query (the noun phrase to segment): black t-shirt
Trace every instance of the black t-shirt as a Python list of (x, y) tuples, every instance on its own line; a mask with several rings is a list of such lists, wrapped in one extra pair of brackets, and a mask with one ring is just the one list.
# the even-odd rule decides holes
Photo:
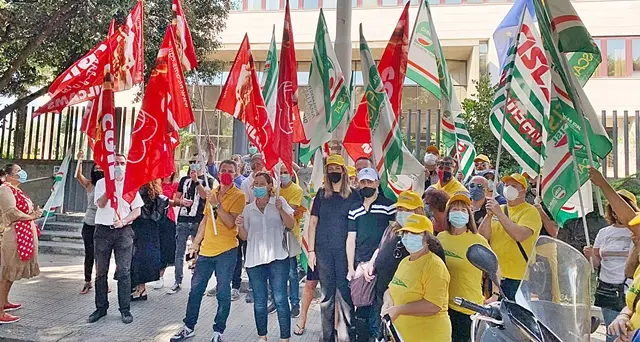
[(376, 200), (370, 206), (368, 212), (365, 208), (362, 202), (354, 205), (349, 212), (349, 219), (348, 232), (356, 232), (355, 263), (365, 262), (370, 260), (373, 254), (378, 247), (385, 231), (391, 222), (395, 221), (395, 215), (396, 211), (394, 202), (379, 194)]
[[(401, 236), (395, 236), (395, 237), (386, 241), (381, 245), (374, 265), (377, 278), (376, 281), (376, 290), (379, 294), (383, 294), (386, 290), (394, 275), (402, 259), (410, 255), (401, 242)], [(397, 259), (396, 256), (400, 256)], [(396, 248), (398, 252), (396, 253)]]
[(473, 212), (474, 220), (476, 224), (476, 226), (479, 226), (482, 222), (486, 215), (487, 214), (486, 203), (481, 207), (481, 208), (476, 211)]
[(356, 191), (352, 191), (350, 196), (346, 199), (342, 197), (335, 191), (329, 199), (324, 197), (324, 189), (321, 188), (314, 199), (311, 211), (311, 215), (318, 217), (318, 221), (316, 229), (315, 246), (316, 250), (326, 250), (346, 252), (346, 243), (348, 228), (348, 215), (349, 209), (353, 207), (355, 203), (360, 203), (360, 196)]
[[(177, 191), (182, 193), (184, 199), (193, 200), (193, 205), (189, 207), (181, 206), (179, 211), (178, 220), (179, 223), (198, 223), (202, 220), (206, 199), (200, 198), (197, 188), (197, 183), (193, 182), (189, 176), (186, 176), (181, 178)], [(207, 188), (213, 187), (214, 178), (208, 177), (205, 183), (205, 175), (198, 176), (200, 184)], [(193, 206), (197, 205), (197, 207)]]

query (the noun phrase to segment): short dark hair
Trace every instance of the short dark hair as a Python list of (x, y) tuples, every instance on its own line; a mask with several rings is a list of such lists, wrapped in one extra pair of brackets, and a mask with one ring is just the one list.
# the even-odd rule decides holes
[(269, 173), (267, 172), (258, 172), (254, 177), (254, 179), (258, 177), (264, 177), (268, 184), (273, 186), (273, 179)]
[(126, 155), (125, 155), (121, 153), (116, 153), (115, 156), (117, 157), (121, 157), (125, 158), (125, 160), (127, 159)]
[(232, 160), (228, 159), (220, 162), (220, 166), (225, 165), (233, 165), (236, 172), (238, 167), (236, 162)]
[(428, 204), (432, 210), (436, 210), (439, 212), (444, 212), (446, 208), (446, 205), (450, 197), (447, 192), (441, 190), (437, 190), (432, 188), (428, 190), (430, 191), (426, 191), (424, 195), (425, 204)]
[(12, 163), (8, 163), (10, 164), (7, 164), (0, 169), (0, 177), (5, 176), (11, 174), (12, 171), (14, 166), (18, 164)]
[(358, 158), (357, 158), (355, 162), (356, 164), (359, 161), (364, 160), (368, 161), (370, 165), (373, 165), (373, 161), (371, 159), (367, 157), (362, 156)]

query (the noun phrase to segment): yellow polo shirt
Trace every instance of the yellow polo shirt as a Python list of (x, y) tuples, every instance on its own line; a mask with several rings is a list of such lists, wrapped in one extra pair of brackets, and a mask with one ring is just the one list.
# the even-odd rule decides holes
[[(280, 196), (284, 198), (291, 207), (297, 206), (301, 206), (303, 198), (303, 189), (299, 185), (294, 183), (290, 183), (286, 188), (280, 188)], [(296, 238), (300, 241), (301, 236), (300, 235), (300, 224), (299, 220), (295, 220), (295, 225), (292, 230), (292, 231)]]
[(459, 181), (454, 178), (450, 182), (443, 186), (442, 187), (441, 182), (439, 182), (431, 186), (437, 190), (441, 190), (449, 194), (450, 197), (458, 193), (459, 192), (469, 192)]
[(449, 295), (449, 306), (454, 310), (469, 315), (476, 313), (461, 307), (453, 302), (455, 297), (461, 297), (478, 304), (482, 305), (484, 300), (482, 289), (482, 271), (471, 264), (466, 257), (466, 253), (471, 245), (478, 244), (489, 247), (487, 240), (482, 236), (469, 231), (459, 235), (453, 235), (446, 231), (437, 234), (437, 238), (441, 243), (445, 252), (447, 268), (450, 274)]
[[(519, 280), (523, 278), (527, 264), (517, 244), (516, 240), (510, 236), (496, 217), (494, 216), (491, 223), (491, 236), (489, 243), (496, 255), (498, 260), (502, 277), (510, 279)], [(532, 252), (536, 241), (539, 236), (542, 226), (542, 222), (541, 217), (537, 209), (531, 204), (525, 202), (514, 206), (508, 206), (508, 215), (511, 220), (518, 225), (532, 230), (533, 234), (528, 238), (520, 243), (529, 257)], [(504, 212), (504, 206), (501, 207)]]
[[(202, 241), (199, 254), (206, 257), (213, 257), (230, 250), (238, 246), (237, 234), (237, 230), (236, 226), (227, 227), (218, 215), (216, 219), (217, 235), (215, 235), (211, 214), (212, 213), (210, 199), (208, 199), (204, 211), (204, 220), (206, 220), (206, 227), (203, 241)], [(223, 210), (234, 215), (240, 215), (245, 207), (245, 196), (243, 192), (234, 185), (233, 185), (220, 200), (220, 204)], [(213, 190), (209, 196), (217, 196), (219, 188)]]
[[(436, 254), (430, 252), (416, 260), (412, 261), (407, 257), (401, 261), (395, 274), (389, 286), (389, 292), (393, 301), (393, 305), (397, 306), (415, 302), (423, 299), (441, 308), (440, 312), (431, 316), (421, 316), (399, 315), (394, 324), (404, 342), (422, 342), (426, 341), (441, 342), (451, 341), (452, 328), (448, 313), (448, 299), (450, 276), (445, 264)], [(428, 329), (428, 335), (424, 334)], [(426, 330), (419, 328), (423, 326)]]

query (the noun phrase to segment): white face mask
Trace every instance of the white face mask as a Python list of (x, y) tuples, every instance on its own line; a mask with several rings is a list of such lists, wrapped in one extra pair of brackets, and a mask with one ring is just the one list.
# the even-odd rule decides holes
[(508, 186), (506, 187), (505, 187), (503, 192), (505, 197), (508, 201), (513, 201), (517, 199), (519, 195), (519, 191), (514, 187), (512, 186)]

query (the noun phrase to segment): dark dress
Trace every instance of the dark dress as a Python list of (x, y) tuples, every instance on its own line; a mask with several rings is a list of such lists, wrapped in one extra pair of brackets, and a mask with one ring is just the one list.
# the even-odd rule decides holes
[(140, 191), (141, 196), (145, 204), (141, 209), (141, 215), (132, 223), (132, 227), (135, 234), (133, 248), (134, 248), (131, 266), (131, 280), (132, 287), (150, 282), (159, 280), (162, 264), (160, 248), (160, 223), (166, 215), (168, 204), (168, 199), (164, 196), (159, 196), (154, 199), (150, 199), (146, 187), (142, 187)]

